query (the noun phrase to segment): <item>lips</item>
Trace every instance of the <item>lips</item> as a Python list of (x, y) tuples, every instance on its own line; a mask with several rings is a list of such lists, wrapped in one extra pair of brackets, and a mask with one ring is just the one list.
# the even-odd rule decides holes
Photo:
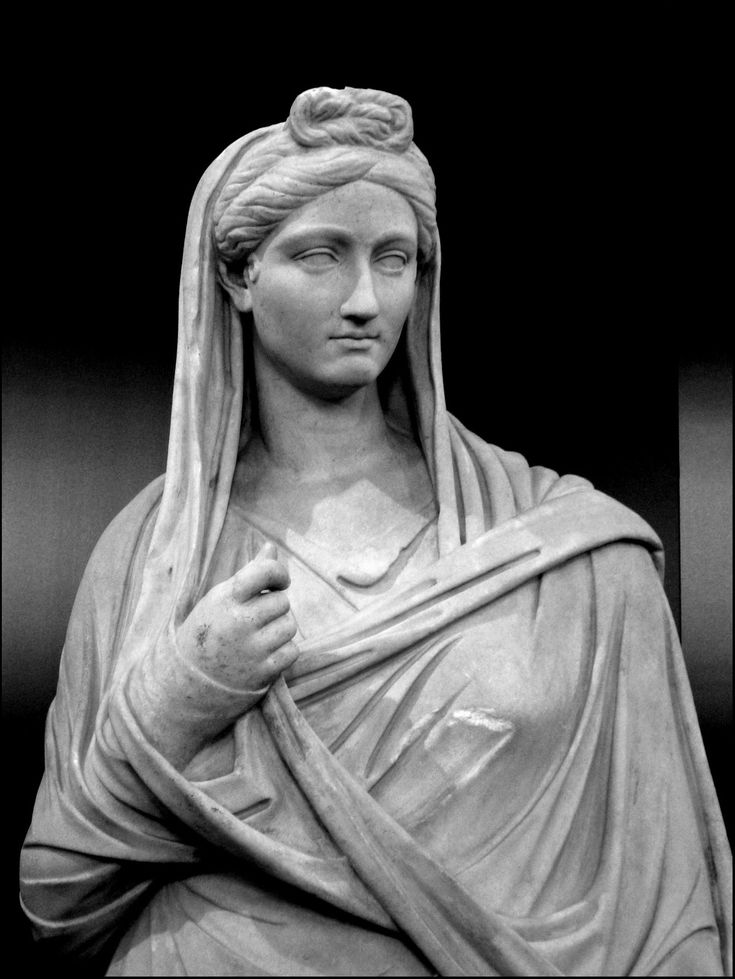
[(375, 340), (379, 336), (371, 334), (370, 335), (362, 334), (343, 334), (333, 336), (332, 339), (360, 341)]

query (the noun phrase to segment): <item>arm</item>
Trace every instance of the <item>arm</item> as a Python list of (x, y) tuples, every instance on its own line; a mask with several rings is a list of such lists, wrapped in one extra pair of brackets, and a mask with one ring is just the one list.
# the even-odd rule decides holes
[[(210, 615), (223, 596), (214, 589), (197, 605), (182, 629), (182, 641), (173, 649), (161, 643), (127, 675), (128, 683), (110, 690), (116, 637), (136, 596), (135, 586), (146, 554), (158, 495), (147, 491), (116, 519), (98, 544), (83, 578), (68, 628), (56, 698), (48, 716), (46, 736), (46, 769), (21, 859), (21, 897), (37, 937), (47, 939), (50, 950), (89, 960), (102, 955), (160, 882), (200, 859), (203, 841), (141, 780), (122, 745), (114, 722), (122, 709), (134, 712), (154, 747), (181, 768), (196, 751), (251, 706), (268, 686), (269, 669), (281, 670), (295, 657), (295, 647), (273, 659), (268, 642), (289, 632), (289, 626), (267, 630), (265, 640), (251, 644), (258, 663), (268, 659), (268, 667), (218, 672), (224, 645), (189, 643), (191, 636), (201, 635), (200, 613)], [(243, 591), (232, 591), (231, 614), (224, 617), (234, 647), (236, 611), (256, 638), (261, 635)], [(287, 583), (278, 564), (265, 554), (258, 574), (243, 577), (254, 587)], [(264, 615), (288, 605), (284, 594), (259, 595), (255, 604)], [(210, 629), (211, 640), (228, 630)]]
[(170, 628), (149, 656), (135, 664), (126, 682), (126, 698), (149, 742), (176, 768), (182, 771), (195, 755), (265, 695), (272, 682), (297, 658), (298, 651), (292, 641), (296, 626), (285, 591), (290, 581), (286, 569), (275, 558), (275, 547), (267, 543), (258, 555), (231, 578), (212, 588), (197, 604), (179, 629)]

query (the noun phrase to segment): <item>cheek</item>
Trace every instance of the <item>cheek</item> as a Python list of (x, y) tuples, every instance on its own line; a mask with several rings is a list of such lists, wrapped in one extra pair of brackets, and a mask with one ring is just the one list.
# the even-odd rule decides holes
[(416, 293), (416, 283), (413, 279), (405, 282), (401, 282), (392, 292), (386, 304), (386, 313), (391, 323), (395, 328), (400, 329), (405, 322), (411, 309)]
[(314, 325), (324, 321), (330, 311), (330, 303), (318, 291), (305, 289), (302, 285), (290, 281), (288, 276), (278, 280), (274, 277), (273, 281), (265, 281), (254, 300), (253, 313), (256, 325), (260, 332), (265, 333), (275, 342), (280, 338), (285, 342), (306, 341)]

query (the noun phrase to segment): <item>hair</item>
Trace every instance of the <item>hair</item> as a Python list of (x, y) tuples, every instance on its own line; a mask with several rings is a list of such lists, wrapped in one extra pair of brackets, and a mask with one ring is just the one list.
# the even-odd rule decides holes
[(397, 96), (376, 90), (315, 88), (301, 93), (293, 103), (288, 120), (281, 129), (267, 134), (244, 154), (221, 193), (214, 208), (214, 237), (218, 252), (229, 266), (238, 266), (292, 212), (333, 189), (358, 180), (364, 180), (396, 190), (410, 203), (417, 217), (419, 260), (424, 265), (432, 258), (436, 228), (435, 189), (434, 176), (425, 157), (413, 143), (413, 122), (409, 103)]

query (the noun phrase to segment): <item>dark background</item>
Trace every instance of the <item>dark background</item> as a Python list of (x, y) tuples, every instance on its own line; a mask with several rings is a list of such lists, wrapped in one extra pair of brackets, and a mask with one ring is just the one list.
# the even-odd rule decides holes
[[(28, 956), (26, 932), (16, 908), (17, 857), (43, 768), (43, 721), (55, 688), (58, 660), (74, 594), (92, 547), (107, 523), (165, 464), (176, 339), (178, 278), (188, 205), (201, 172), (224, 147), (245, 132), (284, 119), (297, 92), (314, 85), (377, 87), (400, 94), (412, 104), (417, 142), (435, 168), (443, 252), (442, 301), (443, 349), (447, 405), (467, 426), (491, 442), (522, 452), (531, 462), (582, 475), (644, 516), (663, 538), (667, 554), (667, 594), (680, 622), (679, 377), (699, 377), (698, 397), (706, 403), (710, 377), (718, 380), (720, 418), (728, 418), (732, 357), (719, 336), (723, 320), (715, 296), (725, 266), (719, 239), (723, 131), (710, 95), (721, 83), (717, 59), (682, 57), (652, 34), (620, 47), (599, 42), (531, 53), (516, 45), (513, 56), (485, 65), (482, 50), (457, 50), (457, 68), (448, 76), (434, 56), (397, 68), (294, 65), (288, 70), (264, 57), (258, 70), (207, 73), (134, 50), (123, 61), (77, 47), (50, 61), (40, 98), (30, 100), (16, 162), (24, 277), (17, 288), (19, 307), (4, 332), (3, 401), (3, 663), (6, 784), (13, 788), (6, 834), (6, 892), (14, 942)], [(710, 762), (728, 819), (724, 771), (731, 719), (731, 689), (724, 680), (728, 653), (711, 618), (687, 658)]]

